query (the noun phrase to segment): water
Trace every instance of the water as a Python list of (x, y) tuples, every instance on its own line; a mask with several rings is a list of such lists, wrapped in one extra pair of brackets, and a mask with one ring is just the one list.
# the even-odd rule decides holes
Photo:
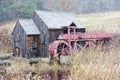
[(70, 71), (69, 70), (67, 71), (63, 71), (57, 70), (59, 71), (54, 72), (56, 71), (52, 71), (48, 73), (42, 73), (41, 75), (43, 80), (64, 80), (68, 79), (68, 76), (70, 76)]

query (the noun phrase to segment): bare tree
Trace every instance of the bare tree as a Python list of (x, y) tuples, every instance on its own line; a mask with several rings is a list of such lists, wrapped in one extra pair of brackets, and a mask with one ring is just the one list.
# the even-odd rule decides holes
[(118, 11), (117, 10), (119, 11), (119, 3), (120, 1), (118, 0), (44, 0), (43, 3), (44, 8), (48, 10), (59, 11), (73, 12), (80, 13), (95, 13), (109, 11), (116, 11), (114, 10)]
[(45, 0), (44, 3), (44, 8), (48, 10), (60, 11), (64, 11), (69, 12), (74, 11), (76, 8), (76, 1), (78, 0)]

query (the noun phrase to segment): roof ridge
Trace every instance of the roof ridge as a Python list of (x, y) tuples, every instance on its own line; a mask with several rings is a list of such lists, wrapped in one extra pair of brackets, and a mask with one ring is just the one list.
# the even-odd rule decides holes
[(23, 19), (25, 20), (21, 19), (23, 20), (19, 20), (19, 22), (21, 26), (25, 31), (27, 35), (38, 34), (40, 34), (40, 32), (37, 27), (33, 20), (34, 19)]
[(35, 12), (40, 12), (53, 13), (64, 13), (71, 14), (75, 14), (71, 12), (59, 11), (51, 11), (39, 10), (35, 10)]
[(42, 11), (36, 10), (35, 13), (36, 11), (36, 15), (38, 15), (41, 20), (46, 24), (48, 28), (61, 28), (63, 26), (70, 26), (71, 24), (71, 22), (73, 22), (80, 28), (86, 28), (80, 24), (79, 21), (75, 15), (75, 14), (67, 12), (58, 12), (46, 11)]

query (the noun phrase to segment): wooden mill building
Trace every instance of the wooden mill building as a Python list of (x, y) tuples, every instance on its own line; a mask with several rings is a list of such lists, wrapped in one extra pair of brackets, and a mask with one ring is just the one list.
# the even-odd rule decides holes
[(13, 50), (14, 57), (15, 56), (21, 56), (26, 58), (37, 57), (48, 57), (49, 55), (49, 45), (55, 40), (56, 40), (59, 34), (64, 34), (65, 30), (61, 27), (66, 26), (76, 26), (78, 30), (76, 31), (85, 32), (85, 27), (80, 24), (75, 15), (71, 13), (59, 12), (58, 13), (54, 12), (38, 11), (36, 10), (33, 14), (32, 18), (30, 19), (22, 19), (18, 20), (14, 29), (12, 33)]

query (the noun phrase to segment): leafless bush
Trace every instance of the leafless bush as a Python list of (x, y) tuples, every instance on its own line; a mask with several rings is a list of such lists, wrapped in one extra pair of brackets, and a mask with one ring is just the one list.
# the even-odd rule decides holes
[(1, 28), (0, 31), (0, 52), (11, 52), (11, 38), (9, 32), (9, 30), (5, 28)]

